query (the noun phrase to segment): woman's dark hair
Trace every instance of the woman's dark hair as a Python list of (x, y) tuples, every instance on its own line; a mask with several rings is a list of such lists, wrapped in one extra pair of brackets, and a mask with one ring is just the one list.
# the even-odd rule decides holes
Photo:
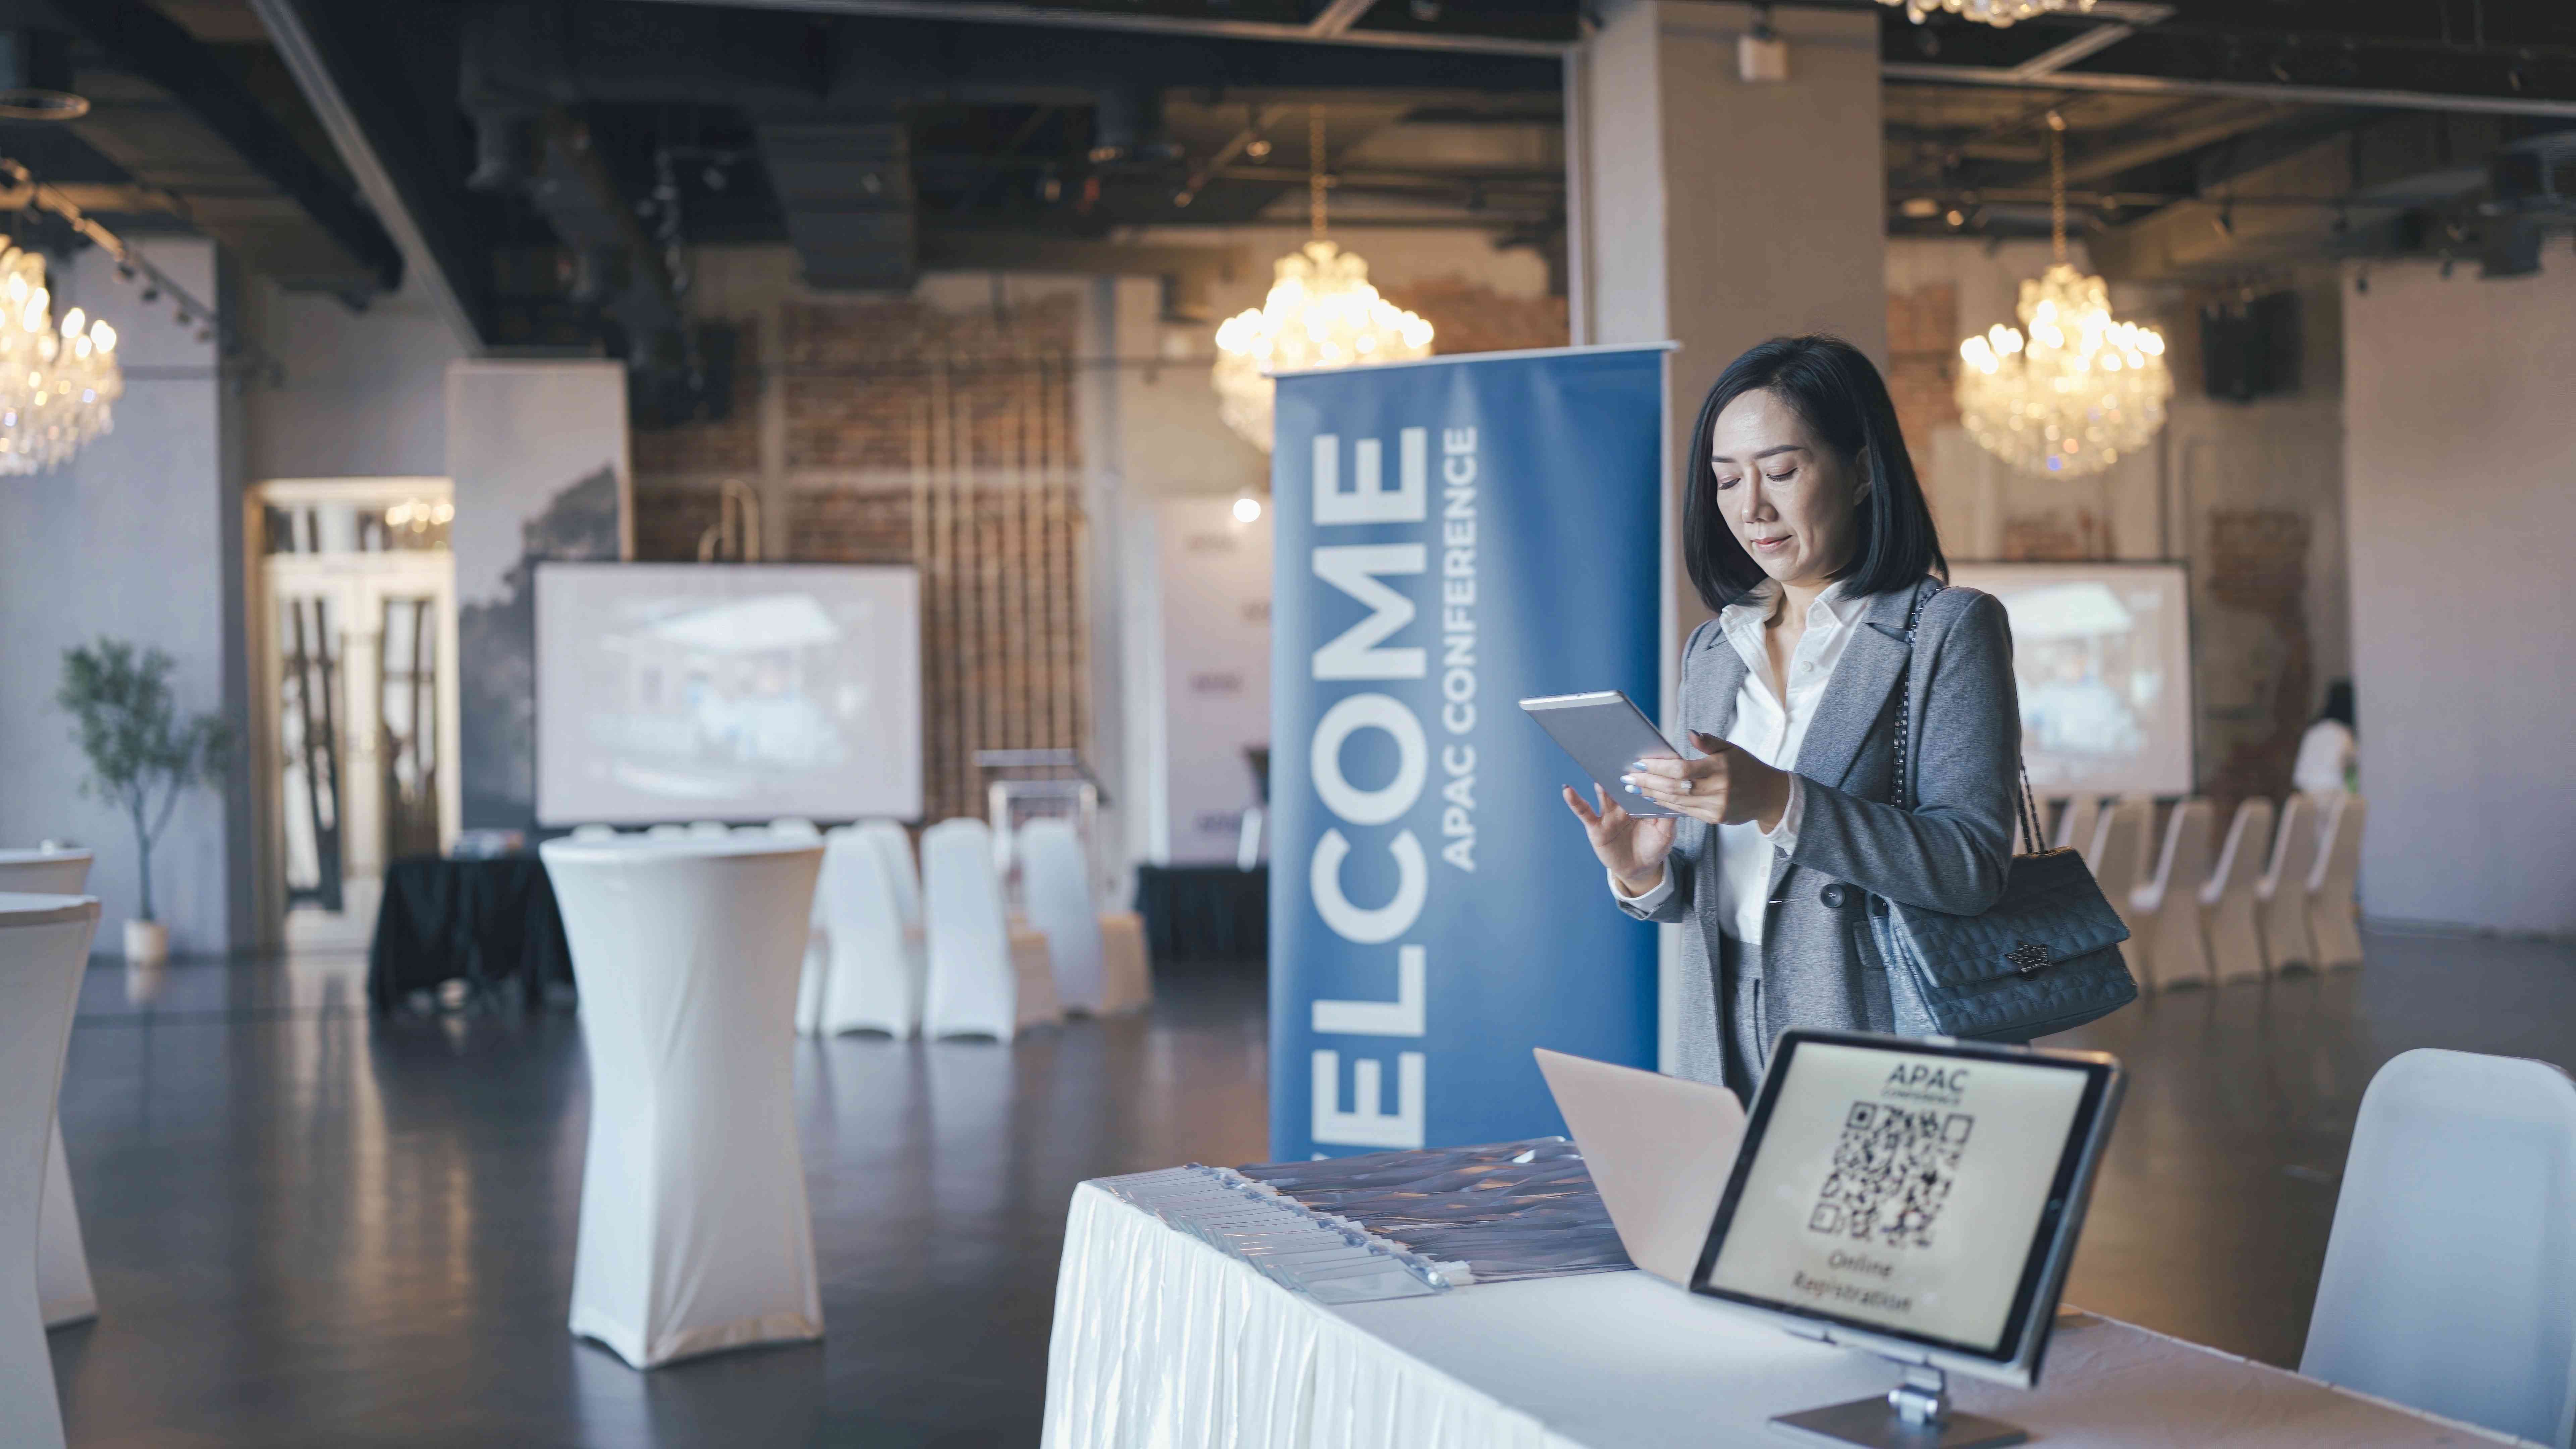
[(1771, 390), (1796, 411), (1824, 442), (1849, 463), (1866, 459), (1852, 556), (1835, 576), (1863, 595), (1903, 589), (1930, 573), (1947, 577), (1946, 561), (1885, 382), (1865, 354), (1839, 337), (1810, 335), (1774, 338), (1750, 349), (1728, 366), (1708, 393), (1694, 426), (1683, 511), (1683, 556), (1691, 580), (1709, 610), (1718, 611), (1761, 584), (1767, 576), (1735, 538), (1719, 510), (1710, 453), (1716, 420), (1728, 405), (1747, 392)]
[(2350, 679), (2338, 679), (2329, 684), (2318, 720), (2335, 720), (2349, 729), (2356, 729), (2355, 696), (2354, 687)]

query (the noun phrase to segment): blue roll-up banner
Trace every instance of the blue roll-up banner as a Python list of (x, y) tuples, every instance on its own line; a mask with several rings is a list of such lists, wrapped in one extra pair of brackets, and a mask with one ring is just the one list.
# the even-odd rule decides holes
[(1565, 1130), (1529, 1052), (1534, 1045), (1647, 1068), (1655, 1065), (1657, 985), (1655, 930), (1616, 913), (1582, 831), (1557, 794), (1584, 776), (1516, 705), (1522, 697), (1617, 689), (1658, 713), (1663, 592), (1659, 571), (1664, 348), (1585, 349), (1481, 355), (1280, 377), (1275, 405), (1271, 952), (1271, 1143), (1275, 1159), (1505, 1140)]

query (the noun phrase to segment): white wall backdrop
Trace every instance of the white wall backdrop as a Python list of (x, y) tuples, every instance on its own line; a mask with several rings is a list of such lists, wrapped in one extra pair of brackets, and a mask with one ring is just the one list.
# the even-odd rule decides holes
[[(164, 650), (177, 662), (172, 681), (182, 713), (229, 712), (237, 694), (241, 621), (238, 480), (227, 475), (226, 396), (215, 370), (215, 348), (172, 322), (166, 303), (148, 309), (113, 275), (113, 260), (94, 249), (53, 276), (56, 315), (79, 304), (117, 327), (127, 382), (113, 431), (52, 472), (0, 481), (0, 710), (0, 845), (27, 846), (47, 837), (76, 839), (98, 851), (88, 887), (106, 908), (99, 950), (115, 952), (117, 926), (139, 906), (139, 870), (130, 824), (79, 788), (87, 767), (54, 703), (64, 649), (105, 635)], [(241, 770), (225, 791), (196, 791), (182, 801), (154, 854), (156, 906), (179, 954), (221, 952), (247, 931), (247, 855), (232, 840)], [(200, 298), (217, 295), (214, 247), (203, 241), (170, 239), (143, 248), (154, 264)]]
[(2576, 534), (2576, 433), (2569, 430), (2568, 381), (2576, 375), (2576, 263), (2554, 248), (2541, 275), (2508, 281), (2444, 280), (2433, 265), (2369, 266), (2366, 294), (2345, 276), (2347, 509), (2362, 791), (2371, 802), (2362, 875), (2364, 909), (2375, 916), (2521, 932), (2576, 933), (2576, 765), (2567, 743), (2576, 724), (2576, 675), (2563, 660), (2576, 594), (2567, 548)]
[(1241, 813), (1257, 799), (1245, 748), (1267, 743), (1270, 731), (1270, 625), (1272, 521), (1267, 511), (1249, 524), (1235, 518), (1228, 499), (1173, 499), (1157, 507), (1156, 558), (1162, 608), (1160, 665), (1167, 716), (1163, 781), (1164, 861), (1175, 864), (1232, 863), (1236, 860)]

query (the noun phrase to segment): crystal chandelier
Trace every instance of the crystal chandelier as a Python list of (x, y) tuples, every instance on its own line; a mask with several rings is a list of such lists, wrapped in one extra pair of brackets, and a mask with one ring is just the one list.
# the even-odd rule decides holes
[(42, 257), (0, 238), (0, 475), (26, 475), (53, 468), (112, 426), (112, 405), (122, 393), (122, 373), (115, 358), (116, 331), (103, 320), (92, 321), (74, 307), (55, 328)]
[(1428, 321), (1385, 300), (1367, 280), (1367, 262), (1325, 239), (1324, 123), (1321, 106), (1310, 113), (1310, 212), (1314, 239), (1275, 263), (1274, 282), (1261, 309), (1246, 310), (1222, 323), (1215, 337), (1219, 355), (1212, 372), (1223, 420), (1235, 432), (1268, 453), (1273, 444), (1274, 373), (1416, 359), (1430, 356), (1433, 328)]
[(2056, 13), (2090, 13), (2094, 7), (2094, 0), (1880, 0), (1890, 7), (1902, 5), (1912, 23), (1921, 24), (1929, 14), (1941, 12), (2002, 28), (2038, 15)]
[(2017, 312), (2028, 334), (1998, 324), (1983, 336), (1969, 336), (1959, 347), (1964, 363), (1954, 392), (1965, 428), (1981, 446), (2017, 469), (2069, 477), (2098, 472), (2147, 443), (2163, 425), (2172, 383), (2163, 359), (2164, 341), (2153, 328), (2117, 321), (2110, 313), (2104, 279), (2080, 272), (2066, 261), (2062, 119), (2050, 114), (2054, 263), (2041, 278), (2022, 282)]

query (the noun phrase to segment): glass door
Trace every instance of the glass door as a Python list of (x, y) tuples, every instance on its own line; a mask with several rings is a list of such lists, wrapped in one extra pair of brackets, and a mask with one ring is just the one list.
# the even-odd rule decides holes
[(459, 799), (450, 763), (455, 727), (453, 570), (445, 539), (451, 511), (443, 478), (273, 481), (255, 490), (252, 521), (259, 550), (253, 613), (266, 667), (259, 709), (263, 882), (273, 943), (291, 951), (363, 949), (371, 934), (389, 861), (439, 853), (456, 832)]

